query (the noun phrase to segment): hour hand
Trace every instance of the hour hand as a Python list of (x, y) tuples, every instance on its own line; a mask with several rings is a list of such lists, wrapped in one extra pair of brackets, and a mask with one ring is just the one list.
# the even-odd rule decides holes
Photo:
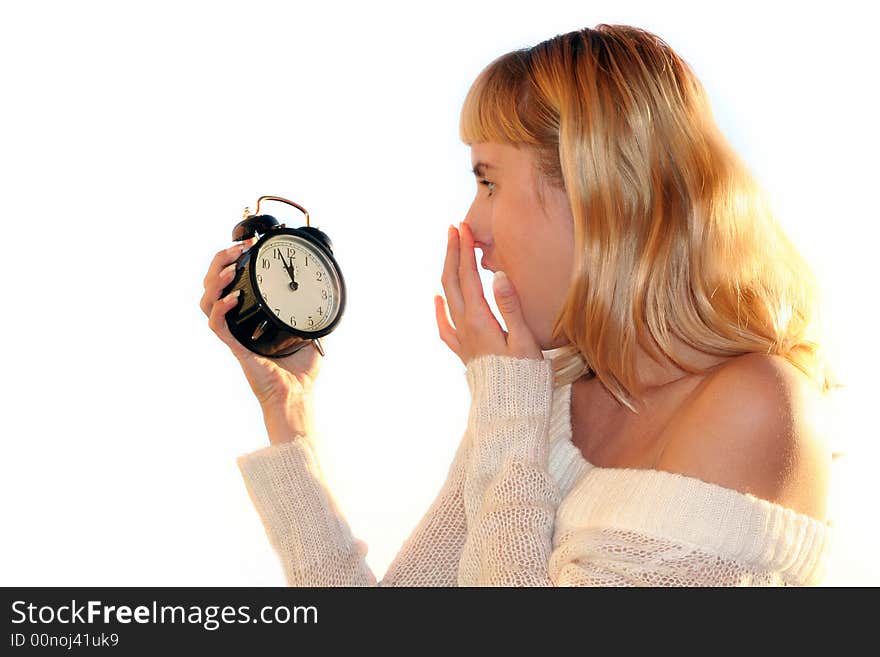
[(290, 287), (292, 290), (296, 290), (298, 288), (298, 284), (295, 280), (295, 274), (291, 264), (290, 266), (284, 259), (283, 255), (279, 253), (284, 267), (288, 274), (291, 280)]

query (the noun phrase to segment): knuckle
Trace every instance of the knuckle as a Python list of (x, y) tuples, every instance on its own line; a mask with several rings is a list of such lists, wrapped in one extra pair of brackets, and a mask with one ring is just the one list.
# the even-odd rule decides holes
[(215, 319), (211, 328), (214, 333), (218, 336), (222, 338), (224, 337), (224, 323), (221, 318), (217, 319)]
[(214, 303), (210, 311), (209, 316), (209, 324), (212, 328), (216, 330), (219, 326), (225, 314), (221, 312), (221, 307), (222, 303), (218, 301)]
[(480, 330), (484, 328), (486, 324), (485, 319), (480, 315), (471, 313), (465, 316), (465, 324), (469, 329), (474, 330)]

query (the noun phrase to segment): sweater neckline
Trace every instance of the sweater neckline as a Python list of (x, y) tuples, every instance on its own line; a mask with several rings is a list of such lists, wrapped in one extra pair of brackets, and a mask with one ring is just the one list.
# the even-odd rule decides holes
[(823, 521), (780, 504), (731, 488), (695, 477), (660, 469), (623, 467), (609, 467), (599, 466), (589, 461), (572, 441), (573, 431), (571, 416), (572, 383), (567, 383), (556, 390), (559, 395), (555, 426), (555, 430), (560, 433), (557, 444), (560, 452), (556, 453), (562, 472), (563, 486), (565, 490), (581, 487), (587, 481), (597, 477), (605, 480), (627, 478), (642, 480), (652, 479), (669, 485), (700, 492), (712, 497), (722, 496), (735, 498), (747, 504), (756, 505), (777, 513), (791, 514), (808, 524), (830, 529), (833, 525), (830, 520)]
[(562, 497), (556, 519), (558, 530), (579, 532), (586, 527), (609, 527), (669, 538), (705, 548), (713, 553), (751, 564), (762, 564), (798, 582), (813, 583), (821, 580), (832, 542), (833, 524), (759, 497), (691, 476), (658, 469), (597, 466), (589, 461), (571, 441), (571, 383), (554, 390), (551, 424), (553, 440), (549, 453), (549, 466), (559, 484)]

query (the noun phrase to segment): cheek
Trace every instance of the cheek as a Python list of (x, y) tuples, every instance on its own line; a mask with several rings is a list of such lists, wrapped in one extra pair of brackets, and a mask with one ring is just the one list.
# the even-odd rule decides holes
[(547, 232), (539, 233), (512, 230), (496, 234), (495, 239), (495, 263), (509, 275), (522, 299), (524, 304), (533, 310), (556, 303), (555, 294), (564, 294), (569, 280), (572, 263), (570, 245)]
[(556, 271), (564, 265), (560, 260), (559, 236), (548, 225), (549, 219), (534, 207), (534, 200), (526, 196), (513, 198), (507, 197), (498, 200), (493, 207), (492, 218), (492, 234), (493, 240), (492, 261), (508, 274), (518, 290), (529, 295), (531, 289), (539, 291), (547, 284), (548, 278), (554, 281), (559, 278)]
[(528, 306), (535, 290), (539, 289), (544, 265), (540, 253), (535, 244), (530, 241), (526, 234), (511, 231), (496, 234), (494, 239), (495, 253), (495, 262), (498, 268), (504, 271), (508, 275), (524, 305)]
[(535, 236), (525, 221), (517, 221), (516, 217), (498, 213), (493, 224), (493, 241), (495, 260), (500, 268), (511, 269), (520, 269), (536, 256), (534, 240)]

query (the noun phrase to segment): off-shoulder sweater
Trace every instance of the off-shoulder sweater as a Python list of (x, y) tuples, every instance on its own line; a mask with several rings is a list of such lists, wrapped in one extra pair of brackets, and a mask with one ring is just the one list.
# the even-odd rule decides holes
[(236, 458), (247, 489), (290, 586), (811, 586), (822, 582), (831, 544), (831, 524), (766, 500), (696, 478), (660, 470), (600, 467), (588, 462), (571, 440), (571, 383), (558, 386), (546, 351), (543, 360), (486, 355), (470, 360), (464, 371), (472, 399), (466, 428), (438, 495), (399, 550), (380, 582), (366, 563), (367, 544), (355, 536), (322, 476), (311, 436), (297, 433), (291, 442), (273, 444)]

